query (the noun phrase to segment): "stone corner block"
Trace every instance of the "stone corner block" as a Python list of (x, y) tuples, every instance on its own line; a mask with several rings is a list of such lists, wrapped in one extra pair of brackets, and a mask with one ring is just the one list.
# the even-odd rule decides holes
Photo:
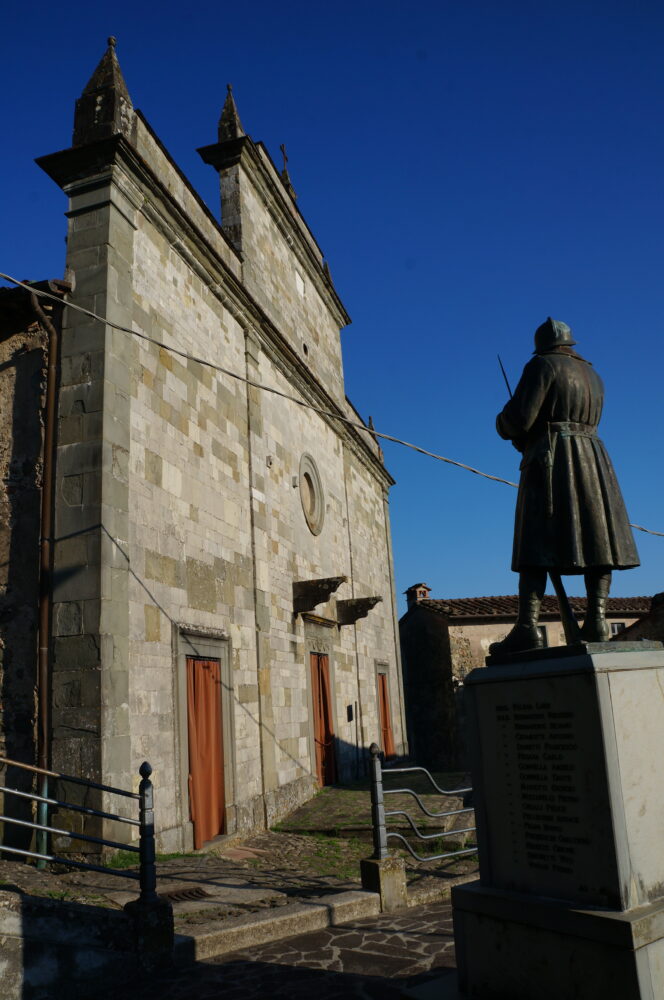
[(174, 922), (172, 905), (167, 900), (159, 899), (153, 903), (144, 903), (139, 900), (134, 900), (125, 904), (124, 911), (132, 920), (140, 970), (144, 974), (153, 972), (168, 965), (172, 962), (174, 942)]
[(381, 912), (390, 912), (404, 908), (408, 906), (405, 870), (405, 861), (401, 858), (389, 856), (384, 859), (367, 858), (360, 861), (362, 887), (365, 891), (378, 893), (380, 897)]

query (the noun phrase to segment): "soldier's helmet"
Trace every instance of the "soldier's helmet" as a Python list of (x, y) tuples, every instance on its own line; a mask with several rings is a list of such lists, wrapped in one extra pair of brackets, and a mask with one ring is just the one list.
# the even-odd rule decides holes
[(548, 317), (546, 321), (536, 329), (534, 337), (535, 347), (535, 353), (539, 353), (558, 346), (570, 346), (577, 343), (572, 336), (572, 332), (569, 326), (562, 321), (558, 321)]

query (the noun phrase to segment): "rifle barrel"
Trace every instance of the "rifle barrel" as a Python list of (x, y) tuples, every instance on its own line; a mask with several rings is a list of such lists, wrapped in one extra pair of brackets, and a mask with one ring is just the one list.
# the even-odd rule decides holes
[(513, 394), (508, 380), (506, 372), (499, 354), (497, 356), (498, 360), (505, 382), (510, 398), (512, 398)]

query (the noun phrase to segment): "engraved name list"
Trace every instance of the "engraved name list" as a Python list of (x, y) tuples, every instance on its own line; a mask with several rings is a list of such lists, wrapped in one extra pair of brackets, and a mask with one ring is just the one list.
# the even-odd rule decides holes
[(583, 793), (579, 786), (578, 762), (577, 716), (573, 710), (558, 710), (548, 701), (515, 701), (495, 706), (495, 715), (499, 754), (503, 759), (507, 811), (509, 819), (513, 863), (520, 868), (524, 867), (533, 871), (557, 873), (561, 876), (574, 876), (579, 870), (579, 850), (591, 846), (582, 814)]

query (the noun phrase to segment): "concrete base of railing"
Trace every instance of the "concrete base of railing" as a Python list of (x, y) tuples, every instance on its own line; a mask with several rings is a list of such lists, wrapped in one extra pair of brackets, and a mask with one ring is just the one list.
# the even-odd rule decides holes
[(148, 974), (158, 968), (163, 968), (172, 960), (174, 941), (174, 922), (172, 905), (166, 900), (158, 899), (150, 903), (144, 903), (139, 900), (131, 901), (124, 906), (124, 911), (133, 923), (135, 945), (140, 971)]
[(372, 858), (362, 859), (360, 863), (362, 886), (365, 891), (378, 893), (380, 897), (380, 907), (382, 912), (390, 912), (407, 907), (408, 903), (404, 859), (395, 857), (389, 856), (381, 860)]
[(173, 920), (171, 905), (160, 901), (146, 908), (137, 903), (126, 912), (60, 900), (29, 896), (17, 891), (0, 890), (0, 979), (2, 1000), (50, 1000), (55, 997), (93, 998), (100, 986), (122, 988), (172, 961), (173, 939)]

